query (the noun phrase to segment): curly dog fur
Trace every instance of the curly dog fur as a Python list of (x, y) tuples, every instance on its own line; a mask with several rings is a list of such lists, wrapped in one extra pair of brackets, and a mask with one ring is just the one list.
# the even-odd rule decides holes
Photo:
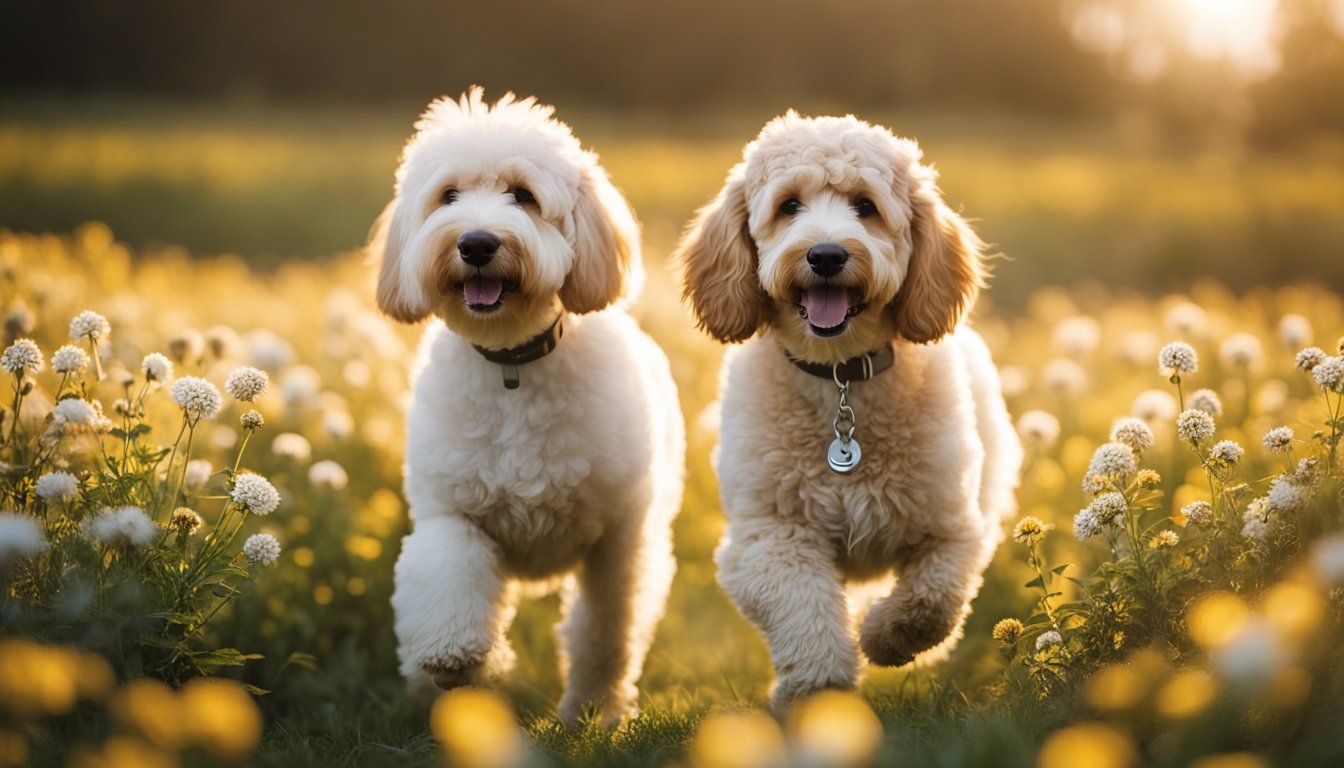
[[(684, 237), (677, 254), (684, 268), (685, 292), (702, 328), (722, 342), (747, 342), (727, 355), (721, 382), (721, 433), (716, 464), (728, 526), (716, 554), (719, 583), (769, 642), (777, 679), (771, 697), (777, 709), (818, 690), (856, 686), (860, 647), (871, 663), (894, 666), (940, 658), (953, 648), (1014, 504), (1022, 453), (1005, 408), (995, 367), (981, 338), (961, 323), (984, 283), (984, 245), (963, 219), (946, 206), (916, 143), (852, 117), (805, 118), (791, 112), (768, 123)], [(815, 363), (836, 363), (894, 343), (895, 365), (870, 380), (852, 383), (850, 396), (864, 457), (850, 475), (836, 474), (825, 463), (837, 406), (837, 385), (796, 368), (784, 355)], [(896, 585), (857, 621), (845, 583), (894, 578)]]
[[(424, 336), (413, 375), (404, 482), (413, 526), (396, 564), (393, 603), (402, 672), (415, 687), (473, 685), (510, 667), (514, 658), (506, 637), (521, 583), (568, 577), (559, 640), (567, 686), (557, 708), (560, 719), (571, 726), (591, 707), (611, 726), (634, 710), (639, 675), (675, 570), (669, 525), (681, 506), (685, 431), (666, 357), (621, 307), (636, 292), (640, 278), (639, 232), (630, 210), (597, 161), (545, 107), (509, 96), (489, 106), (475, 88), (460, 99), (435, 101), (417, 124), (397, 174), (397, 194), (381, 218), (369, 250), (381, 261), (377, 297), (384, 312), (407, 323), (435, 316)], [(518, 346), (544, 331), (563, 313), (563, 332), (552, 353), (520, 367), (520, 388), (505, 390), (501, 366), (484, 358), (472, 345), (497, 350)]]

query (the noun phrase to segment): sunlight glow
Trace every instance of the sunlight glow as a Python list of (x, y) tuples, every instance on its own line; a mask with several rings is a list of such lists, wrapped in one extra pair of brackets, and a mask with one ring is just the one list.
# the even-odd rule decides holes
[(1226, 59), (1249, 74), (1267, 74), (1278, 67), (1280, 60), (1275, 40), (1279, 0), (1181, 0), (1180, 4), (1185, 28), (1185, 44), (1192, 55), (1205, 59)]

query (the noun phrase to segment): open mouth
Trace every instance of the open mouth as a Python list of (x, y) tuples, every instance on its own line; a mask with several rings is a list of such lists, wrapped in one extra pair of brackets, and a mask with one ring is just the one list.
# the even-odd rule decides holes
[(469, 309), (476, 313), (488, 314), (499, 310), (503, 303), (506, 293), (513, 291), (517, 291), (519, 287), (517, 283), (500, 279), (496, 277), (487, 277), (478, 274), (461, 283), (457, 284), (455, 288), (462, 291), (464, 299)]
[(866, 307), (859, 290), (844, 286), (822, 284), (799, 289), (797, 302), (800, 317), (807, 321), (810, 330), (818, 337), (829, 338), (842, 334), (847, 328), (849, 319), (861, 313)]

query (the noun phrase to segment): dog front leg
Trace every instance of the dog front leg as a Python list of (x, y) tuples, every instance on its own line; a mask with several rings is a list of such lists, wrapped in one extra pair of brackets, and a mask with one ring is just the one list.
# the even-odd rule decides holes
[(988, 558), (986, 541), (983, 537), (941, 541), (898, 567), (898, 581), (892, 592), (873, 606), (866, 616), (860, 631), (860, 645), (871, 663), (886, 666), (901, 666), (912, 662), (916, 655), (958, 637), (973, 598), (982, 584), (982, 573)]
[(474, 524), (455, 516), (443, 515), (416, 520), (412, 532), (403, 539), (402, 551), (395, 567), (395, 587), (392, 601), (402, 674), (411, 682), (429, 675), (437, 686), (444, 689), (477, 683), (512, 656), (504, 635), (507, 616), (504, 583), (499, 572), (499, 556), (494, 542)]
[(782, 715), (792, 702), (826, 688), (853, 689), (857, 676), (857, 652), (849, 627), (846, 603), (832, 548), (804, 527), (771, 521), (756, 527), (731, 525), (715, 556), (719, 583), (745, 616), (766, 635), (777, 677), (771, 691), (771, 706)]

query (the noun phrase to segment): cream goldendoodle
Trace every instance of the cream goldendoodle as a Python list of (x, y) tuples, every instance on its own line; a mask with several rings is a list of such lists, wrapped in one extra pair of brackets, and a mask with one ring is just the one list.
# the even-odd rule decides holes
[(415, 685), (431, 679), (443, 688), (475, 683), (512, 665), (513, 655), (506, 637), (520, 582), (551, 580), (569, 574), (559, 641), (568, 681), (557, 712), (570, 725), (591, 705), (611, 725), (635, 707), (636, 683), (675, 570), (669, 525), (681, 506), (685, 432), (666, 358), (620, 306), (638, 287), (641, 276), (638, 225), (599, 163), (544, 106), (509, 95), (489, 106), (476, 88), (459, 100), (443, 99), (430, 104), (403, 153), (394, 199), (380, 218), (370, 249), (381, 261), (376, 298), (383, 311), (404, 322), (436, 317), (425, 332), (413, 376), (413, 398), (409, 414), (404, 486), (413, 523), (396, 566), (393, 602), (402, 673)]
[(983, 242), (943, 201), (915, 143), (852, 117), (804, 118), (792, 112), (765, 125), (714, 201), (704, 208), (679, 247), (688, 296), (701, 326), (721, 342), (748, 342), (725, 358), (721, 392), (722, 423), (717, 468), (728, 526), (716, 555), (720, 583), (741, 610), (768, 638), (777, 678), (771, 699), (777, 708), (819, 689), (854, 687), (858, 671), (854, 613), (847, 602), (845, 582), (897, 578), (894, 588), (872, 606), (858, 628), (858, 644), (872, 663), (897, 666), (944, 655), (955, 643), (1014, 503), (1021, 451), (1007, 414), (995, 368), (981, 337), (960, 323), (983, 284)]

